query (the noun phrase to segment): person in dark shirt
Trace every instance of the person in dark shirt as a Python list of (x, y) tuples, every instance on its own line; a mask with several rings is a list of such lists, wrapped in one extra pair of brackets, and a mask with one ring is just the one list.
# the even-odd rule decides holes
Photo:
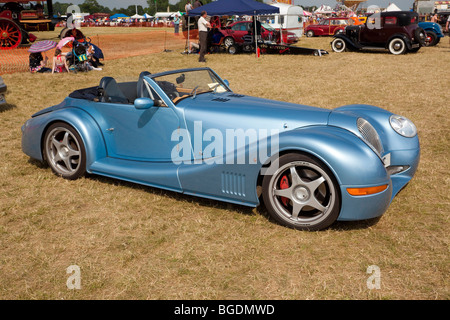
[(196, 0), (193, 5), (194, 9), (199, 7), (203, 5), (200, 1)]
[(31, 73), (40, 73), (51, 72), (51, 69), (46, 67), (47, 61), (48, 61), (48, 57), (45, 58), (45, 61), (41, 52), (36, 52), (38, 53), (30, 53), (29, 60), (29, 68)]

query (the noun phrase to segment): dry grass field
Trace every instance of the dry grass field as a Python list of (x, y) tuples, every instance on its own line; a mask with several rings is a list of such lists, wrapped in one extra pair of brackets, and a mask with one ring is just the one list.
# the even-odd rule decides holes
[[(420, 166), (413, 180), (393, 201), (387, 212), (377, 221), (337, 223), (322, 232), (300, 232), (277, 225), (269, 219), (262, 208), (254, 209), (187, 196), (97, 176), (88, 176), (75, 181), (66, 181), (54, 175), (49, 168), (28, 158), (21, 151), (21, 125), (36, 111), (60, 102), (73, 90), (98, 84), (103, 76), (112, 76), (120, 80), (137, 79), (140, 71), (156, 72), (178, 68), (199, 67), (198, 56), (180, 54), (182, 49), (108, 61), (101, 72), (70, 74), (39, 74), (19, 73), (3, 75), (8, 88), (7, 105), (0, 108), (0, 298), (9, 299), (449, 299), (449, 181), (450, 48), (448, 36), (437, 47), (421, 49), (418, 53), (396, 56), (386, 53), (331, 53), (330, 38), (302, 39), (298, 45), (327, 49), (331, 54), (323, 57), (296, 56), (210, 55), (206, 64), (230, 82), (232, 89), (239, 93), (328, 108), (355, 103), (373, 104), (410, 118), (418, 128), (422, 149)], [(81, 268), (81, 290), (69, 290), (66, 284), (69, 275), (65, 271), (72, 264)], [(372, 265), (380, 267), (381, 281), (379, 289), (369, 289), (367, 268)]]

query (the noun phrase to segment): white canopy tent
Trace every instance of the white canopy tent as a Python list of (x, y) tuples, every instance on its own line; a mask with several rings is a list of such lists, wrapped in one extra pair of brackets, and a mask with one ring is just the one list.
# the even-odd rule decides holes
[(392, 3), (384, 10), (382, 11), (385, 12), (400, 11), (402, 11), (398, 6), (393, 3)]
[(129, 18), (136, 19), (144, 19), (144, 16), (138, 15), (140, 14), (136, 14), (132, 16)]
[(321, 6), (313, 12), (316, 14), (326, 14), (333, 13), (335, 12), (330, 6), (322, 5)]

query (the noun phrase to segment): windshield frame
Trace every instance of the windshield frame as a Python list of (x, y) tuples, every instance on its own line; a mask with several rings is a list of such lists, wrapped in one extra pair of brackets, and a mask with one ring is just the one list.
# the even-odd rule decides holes
[(215, 72), (211, 68), (207, 67), (199, 68), (180, 69), (162, 72), (148, 75), (147, 77), (152, 80), (149, 84), (152, 87), (158, 87), (154, 90), (160, 95), (162, 94), (167, 98), (163, 100), (170, 101), (172, 105), (176, 105), (179, 101), (183, 100), (188, 97), (193, 97), (205, 93), (211, 93), (211, 92), (215, 94), (220, 92), (215, 92), (214, 88), (210, 90), (206, 91), (199, 91), (194, 94), (188, 94), (178, 98), (180, 99), (171, 99), (168, 95), (158, 83), (158, 78), (160, 78), (176, 74), (180, 74), (192, 72), (202, 71), (206, 71), (211, 73), (211, 75), (215, 77), (218, 81), (219, 85), (220, 85), (226, 90), (222, 93), (231, 93), (233, 92), (224, 80)]

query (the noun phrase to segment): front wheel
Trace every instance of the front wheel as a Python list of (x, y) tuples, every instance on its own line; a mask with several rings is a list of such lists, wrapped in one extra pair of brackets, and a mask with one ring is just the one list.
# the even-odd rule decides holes
[(344, 52), (346, 49), (346, 44), (344, 40), (340, 38), (336, 38), (332, 41), (331, 46), (333, 51), (339, 53)]
[(314, 37), (315, 36), (314, 31), (310, 30), (306, 32), (306, 36), (309, 37)]
[(227, 48), (235, 44), (235, 40), (231, 37), (226, 37), (223, 42), (223, 43), (225, 46)]
[(393, 38), (389, 43), (389, 44), (388, 48), (391, 54), (397, 55), (402, 54), (406, 52), (406, 44), (404, 40), (400, 38)]
[(270, 215), (279, 223), (286, 226), (301, 230), (320, 230), (326, 228), (336, 221), (340, 211), (341, 200), (337, 182), (330, 170), (316, 159), (306, 155), (292, 153), (281, 156), (278, 162), (273, 162), (269, 168), (271, 175), (265, 175), (263, 179), (263, 197), (264, 203)]
[(228, 47), (228, 50), (227, 50), (229, 54), (236, 54), (238, 51), (238, 49), (236, 45), (232, 45)]
[(46, 132), (43, 147), (43, 154), (45, 159), (54, 173), (66, 179), (74, 180), (85, 174), (86, 168), (86, 155), (84, 143), (76, 130), (71, 126), (65, 123), (60, 122), (50, 126)]

